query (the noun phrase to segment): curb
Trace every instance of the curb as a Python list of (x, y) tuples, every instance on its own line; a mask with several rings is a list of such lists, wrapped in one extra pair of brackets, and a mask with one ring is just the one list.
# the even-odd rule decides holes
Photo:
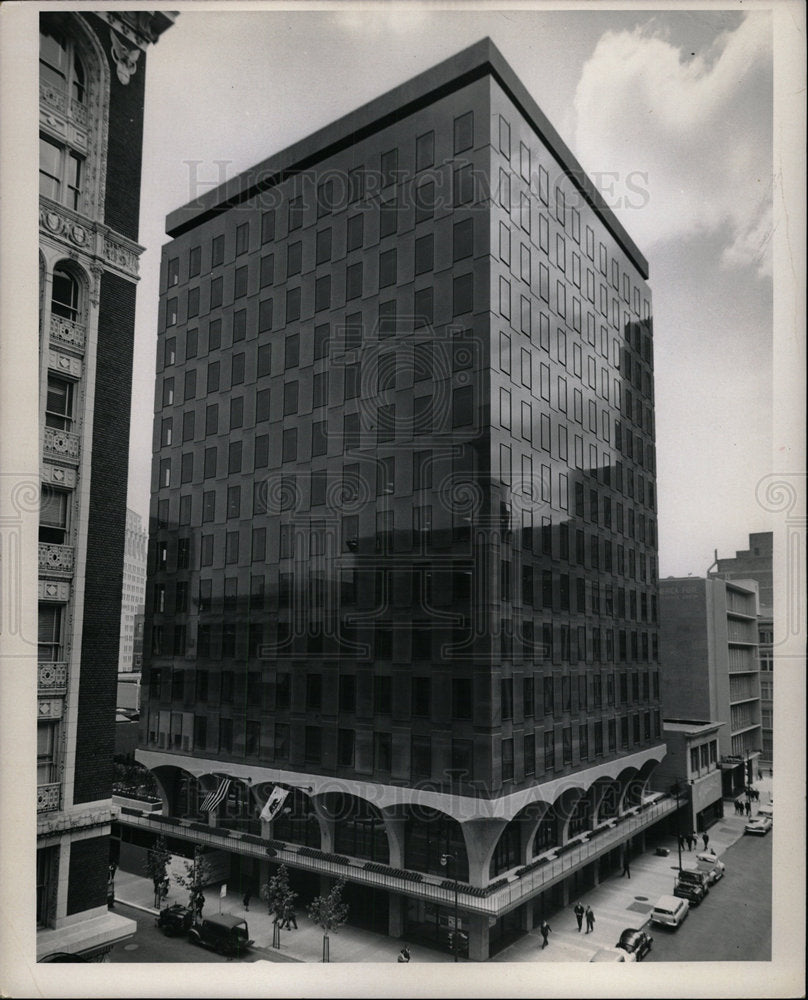
[(116, 896), (114, 899), (115, 904), (119, 903), (121, 904), (142, 912), (147, 913), (155, 917), (159, 915), (159, 911), (151, 907), (136, 903), (130, 902), (122, 898)]

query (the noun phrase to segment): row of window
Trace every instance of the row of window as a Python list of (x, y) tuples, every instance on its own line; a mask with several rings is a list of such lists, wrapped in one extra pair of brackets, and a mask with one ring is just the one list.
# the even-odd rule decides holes
[[(372, 632), (368, 627), (361, 635), (355, 625), (345, 620), (337, 628), (321, 621), (310, 621), (304, 633), (297, 624), (283, 618), (271, 627), (262, 622), (245, 625), (226, 620), (215, 624), (200, 622), (196, 630), (196, 656), (201, 659), (262, 659), (288, 655), (337, 656), (356, 660), (371, 659), (402, 662), (439, 659), (465, 660), (478, 641), (464, 622), (442, 630), (435, 628), (426, 611), (421, 617), (396, 623), (379, 620)], [(655, 662), (658, 658), (658, 636), (644, 632), (544, 623), (538, 630), (532, 619), (519, 623), (518, 642), (514, 642), (513, 623), (506, 619), (499, 622), (498, 653), (503, 660), (524, 659), (534, 662), (572, 663)], [(184, 623), (158, 624), (151, 627), (151, 648), (154, 656), (186, 656), (190, 650), (191, 629)], [(490, 641), (497, 642), (495, 633)]]
[[(253, 711), (296, 711), (319, 712), (325, 707), (348, 714), (368, 714), (371, 706), (374, 714), (391, 715), (393, 711), (393, 678), (387, 675), (363, 676), (340, 674), (336, 692), (324, 696), (323, 674), (306, 673), (293, 703), (292, 673), (278, 671), (270, 681), (259, 671), (237, 674), (232, 671), (210, 672), (206, 670), (163, 669), (152, 667), (149, 677), (150, 698), (177, 702), (191, 700), (197, 704), (232, 704), (240, 700)], [(502, 721), (519, 718), (551, 716), (566, 712), (597, 710), (659, 700), (659, 673), (646, 670), (640, 673), (525, 676), (500, 679), (499, 711)], [(433, 684), (431, 676), (399, 677), (399, 684), (409, 682), (410, 715), (431, 719), (433, 712)], [(456, 721), (473, 719), (472, 679), (453, 677), (451, 681), (451, 718)], [(405, 702), (399, 689), (396, 698), (396, 716), (401, 713)], [(515, 689), (520, 697), (517, 705), (514, 700)]]
[[(193, 722), (193, 747), (183, 744), (183, 733), (175, 732), (170, 737), (173, 748), (252, 756), (282, 762), (298, 757), (295, 763), (323, 765), (325, 748), (337, 766), (356, 768), (357, 732), (353, 729), (337, 729), (335, 746), (329, 733), (318, 726), (291, 727), (285, 723), (274, 723), (269, 745), (262, 745), (262, 724), (255, 720), (241, 721), (220, 715), (211, 728), (216, 731), (216, 740), (210, 740), (207, 716), (195, 715)], [(502, 782), (515, 780), (517, 760), (524, 778), (573, 764), (573, 744), (575, 739), (578, 762), (618, 751), (624, 749), (660, 738), (660, 712), (656, 710), (613, 719), (600, 720), (575, 727), (563, 727), (558, 735), (554, 732), (543, 732), (543, 755), (538, 757), (537, 733), (525, 733), (500, 739)], [(406, 750), (387, 732), (360, 735), (372, 740), (373, 753), (372, 770), (399, 775), (408, 768), (403, 757), (396, 758), (393, 752), (409, 751), (409, 775), (411, 779), (433, 779), (433, 763), (439, 758), (430, 735), (411, 735)], [(449, 751), (449, 769), (456, 779), (475, 781), (474, 740), (452, 739)], [(166, 734), (150, 727), (149, 744), (166, 747)], [(303, 737), (296, 755), (291, 750), (292, 727)], [(521, 752), (516, 758), (515, 745)]]

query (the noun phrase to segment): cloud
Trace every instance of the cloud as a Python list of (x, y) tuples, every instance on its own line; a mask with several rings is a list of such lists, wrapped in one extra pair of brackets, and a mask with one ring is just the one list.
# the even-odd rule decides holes
[[(753, 267), (762, 275), (771, 272), (772, 159), (771, 18), (764, 13), (749, 15), (733, 30), (723, 32), (702, 52), (694, 54), (671, 44), (659, 23), (640, 30), (604, 33), (582, 71), (575, 97), (575, 152), (588, 173), (608, 172), (609, 202), (644, 252), (661, 243), (718, 233), (725, 234), (726, 244), (720, 259), (723, 267)], [(648, 194), (631, 198), (631, 184)]]

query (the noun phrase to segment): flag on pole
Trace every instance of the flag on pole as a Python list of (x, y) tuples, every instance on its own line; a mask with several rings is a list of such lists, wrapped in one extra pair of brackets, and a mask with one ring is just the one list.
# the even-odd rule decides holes
[(279, 811), (289, 793), (287, 789), (282, 788), (279, 786), (275, 786), (261, 812), (259, 817), (261, 821), (266, 822), (272, 820)]
[(222, 778), (216, 790), (209, 793), (200, 807), (202, 811), (211, 812), (223, 801), (229, 789), (231, 782), (231, 778)]

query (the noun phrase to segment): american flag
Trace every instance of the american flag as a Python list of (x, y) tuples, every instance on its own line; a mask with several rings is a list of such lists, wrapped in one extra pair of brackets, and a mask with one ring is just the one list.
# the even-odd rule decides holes
[(205, 799), (201, 806), (201, 811), (211, 812), (223, 801), (229, 789), (231, 782), (231, 778), (221, 778), (218, 786), (215, 791), (211, 791)]

